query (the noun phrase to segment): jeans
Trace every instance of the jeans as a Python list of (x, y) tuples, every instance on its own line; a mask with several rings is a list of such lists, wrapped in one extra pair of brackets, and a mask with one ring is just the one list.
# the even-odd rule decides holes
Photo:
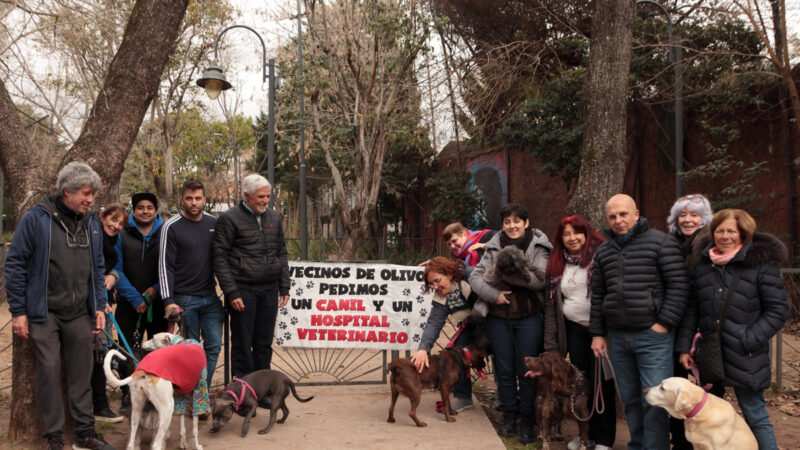
[(535, 409), (535, 385), (532, 379), (523, 376), (526, 370), (523, 360), (524, 356), (537, 356), (541, 353), (543, 346), (543, 314), (536, 314), (527, 318), (510, 320), (493, 317), (488, 318), (487, 329), (494, 357), (498, 397), (501, 410), (508, 413), (517, 413), (524, 417), (533, 418)]
[(242, 377), (256, 370), (269, 369), (271, 365), (273, 339), (277, 314), (278, 290), (276, 285), (275, 287), (256, 290), (250, 289), (240, 289), (245, 307), (244, 311), (240, 312), (231, 309), (232, 365), (232, 374), (236, 377)]
[(207, 361), (207, 383), (210, 388), (221, 347), (222, 325), (225, 315), (221, 302), (216, 296), (205, 296), (175, 295), (175, 301), (183, 310), (181, 319), (186, 332), (186, 338), (202, 341)]
[[(469, 368), (465, 368), (465, 370), (460, 371), (458, 382), (453, 386), (453, 393), (454, 397), (472, 400), (472, 382)], [(463, 347), (469, 345), (472, 341), (471, 337), (465, 331), (456, 339), (455, 346), (458, 347)]]
[[(594, 408), (595, 365), (599, 362), (594, 357), (591, 347), (592, 338), (587, 327), (575, 322), (565, 319), (567, 343), (570, 362), (583, 372), (586, 376), (589, 389), (590, 407)], [(605, 408), (603, 414), (594, 413), (589, 421), (589, 439), (597, 444), (613, 447), (616, 437), (616, 394), (613, 380), (604, 380), (601, 385)]]
[(669, 417), (664, 409), (650, 406), (644, 399), (642, 390), (656, 385), (673, 374), (674, 331), (663, 334), (646, 329), (638, 331), (609, 330), (607, 338), (610, 358), (616, 375), (617, 383), (625, 409), (625, 416), (630, 432), (629, 450), (669, 450)]
[[(763, 391), (754, 391), (745, 387), (734, 387), (734, 391), (743, 414), (747, 423), (754, 435), (758, 443), (759, 450), (778, 450), (778, 447), (772, 424), (770, 422), (765, 402), (763, 395)], [(720, 397), (724, 396), (724, 385), (714, 385), (710, 392)]]
[[(36, 364), (35, 379), (36, 386), (34, 404), (41, 420), (42, 432), (45, 437), (63, 434), (65, 419), (64, 397), (62, 395), (62, 380), (66, 385), (68, 405), (75, 436), (84, 437), (94, 433), (94, 421), (91, 382), (93, 363), (93, 342), (94, 318), (86, 315), (67, 321), (61, 320), (49, 313), (44, 323), (30, 322), (29, 327), (32, 346)], [(62, 371), (66, 375), (62, 379)]]

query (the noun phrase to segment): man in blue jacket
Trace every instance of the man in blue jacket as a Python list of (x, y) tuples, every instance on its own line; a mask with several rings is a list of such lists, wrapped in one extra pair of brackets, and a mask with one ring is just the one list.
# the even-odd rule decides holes
[[(93, 336), (105, 327), (104, 309), (107, 303), (103, 281), (104, 267), (102, 248), (102, 231), (96, 216), (88, 214), (101, 184), (100, 178), (92, 168), (81, 162), (70, 162), (58, 173), (56, 194), (43, 200), (24, 215), (16, 228), (5, 266), (6, 289), (14, 333), (21, 339), (31, 339), (36, 361), (36, 376), (35, 405), (49, 449), (64, 449), (63, 431), (65, 416), (62, 394), (62, 369), (67, 386), (67, 394), (75, 435), (75, 449), (114, 449), (95, 435), (92, 395), (90, 384), (93, 362)], [(62, 366), (62, 359), (68, 363)]]

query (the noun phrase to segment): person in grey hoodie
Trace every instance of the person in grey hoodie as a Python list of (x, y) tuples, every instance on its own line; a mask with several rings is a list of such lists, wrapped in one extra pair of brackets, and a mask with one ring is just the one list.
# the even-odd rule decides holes
[(469, 282), (473, 289), (483, 301), (489, 304), (487, 329), (494, 357), (499, 404), (499, 408), (503, 411), (503, 424), (500, 430), (501, 435), (509, 436), (517, 434), (517, 419), (519, 418), (519, 441), (525, 444), (535, 441), (534, 427), (535, 397), (535, 386), (531, 379), (524, 377), (523, 356), (537, 356), (543, 349), (543, 306), (545, 283), (545, 272), (552, 247), (546, 235), (539, 230), (530, 227), (528, 211), (520, 205), (510, 204), (501, 209), (502, 229), (486, 245), (483, 257), (470, 275)]
[(5, 282), (14, 335), (22, 339), (30, 339), (37, 367), (35, 379), (35, 406), (49, 450), (64, 449), (65, 408), (63, 403), (62, 372), (67, 386), (66, 390), (75, 438), (75, 449), (114, 449), (95, 435), (91, 384), (94, 335), (104, 328), (107, 299), (104, 286), (103, 235), (97, 217), (89, 213), (101, 184), (100, 178), (92, 168), (81, 162), (70, 162), (58, 173), (56, 193), (45, 199), (25, 213), (16, 228), (5, 264)]

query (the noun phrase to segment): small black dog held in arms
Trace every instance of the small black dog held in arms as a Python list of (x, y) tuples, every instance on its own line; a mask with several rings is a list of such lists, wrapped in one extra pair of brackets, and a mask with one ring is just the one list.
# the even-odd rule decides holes
[(213, 422), (210, 432), (215, 434), (230, 420), (234, 413), (244, 417), (241, 433), (242, 438), (246, 437), (249, 430), (250, 422), (254, 415), (258, 406), (268, 406), (270, 413), (269, 420), (265, 428), (259, 430), (258, 434), (267, 434), (275, 424), (278, 408), (283, 412), (282, 418), (276, 421), (281, 424), (287, 420), (290, 411), (286, 405), (286, 397), (291, 393), (299, 402), (308, 402), (315, 397), (302, 398), (298, 396), (294, 383), (283, 373), (273, 370), (264, 369), (252, 372), (240, 379), (235, 378), (233, 382), (226, 386), (223, 392), (212, 400)]

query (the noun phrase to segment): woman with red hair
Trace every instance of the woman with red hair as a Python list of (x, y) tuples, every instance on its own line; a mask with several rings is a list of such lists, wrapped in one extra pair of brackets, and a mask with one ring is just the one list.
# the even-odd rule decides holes
[[(594, 360), (591, 348), (592, 337), (588, 330), (590, 316), (591, 300), (590, 293), (592, 265), (594, 253), (604, 240), (603, 236), (593, 228), (586, 218), (577, 214), (564, 217), (561, 221), (553, 243), (554, 247), (549, 259), (546, 273), (547, 287), (547, 300), (545, 304), (544, 351), (557, 351), (563, 356), (569, 354), (570, 361), (586, 374), (590, 386), (594, 387)], [(593, 413), (589, 423), (589, 441), (594, 441), (595, 449), (600, 450), (610, 449), (614, 446), (616, 423), (615, 396), (613, 380), (605, 380), (602, 384), (605, 407), (604, 413)], [(580, 437), (568, 443), (568, 449), (574, 450), (580, 447)], [(589, 397), (593, 398), (593, 392), (589, 392)]]

